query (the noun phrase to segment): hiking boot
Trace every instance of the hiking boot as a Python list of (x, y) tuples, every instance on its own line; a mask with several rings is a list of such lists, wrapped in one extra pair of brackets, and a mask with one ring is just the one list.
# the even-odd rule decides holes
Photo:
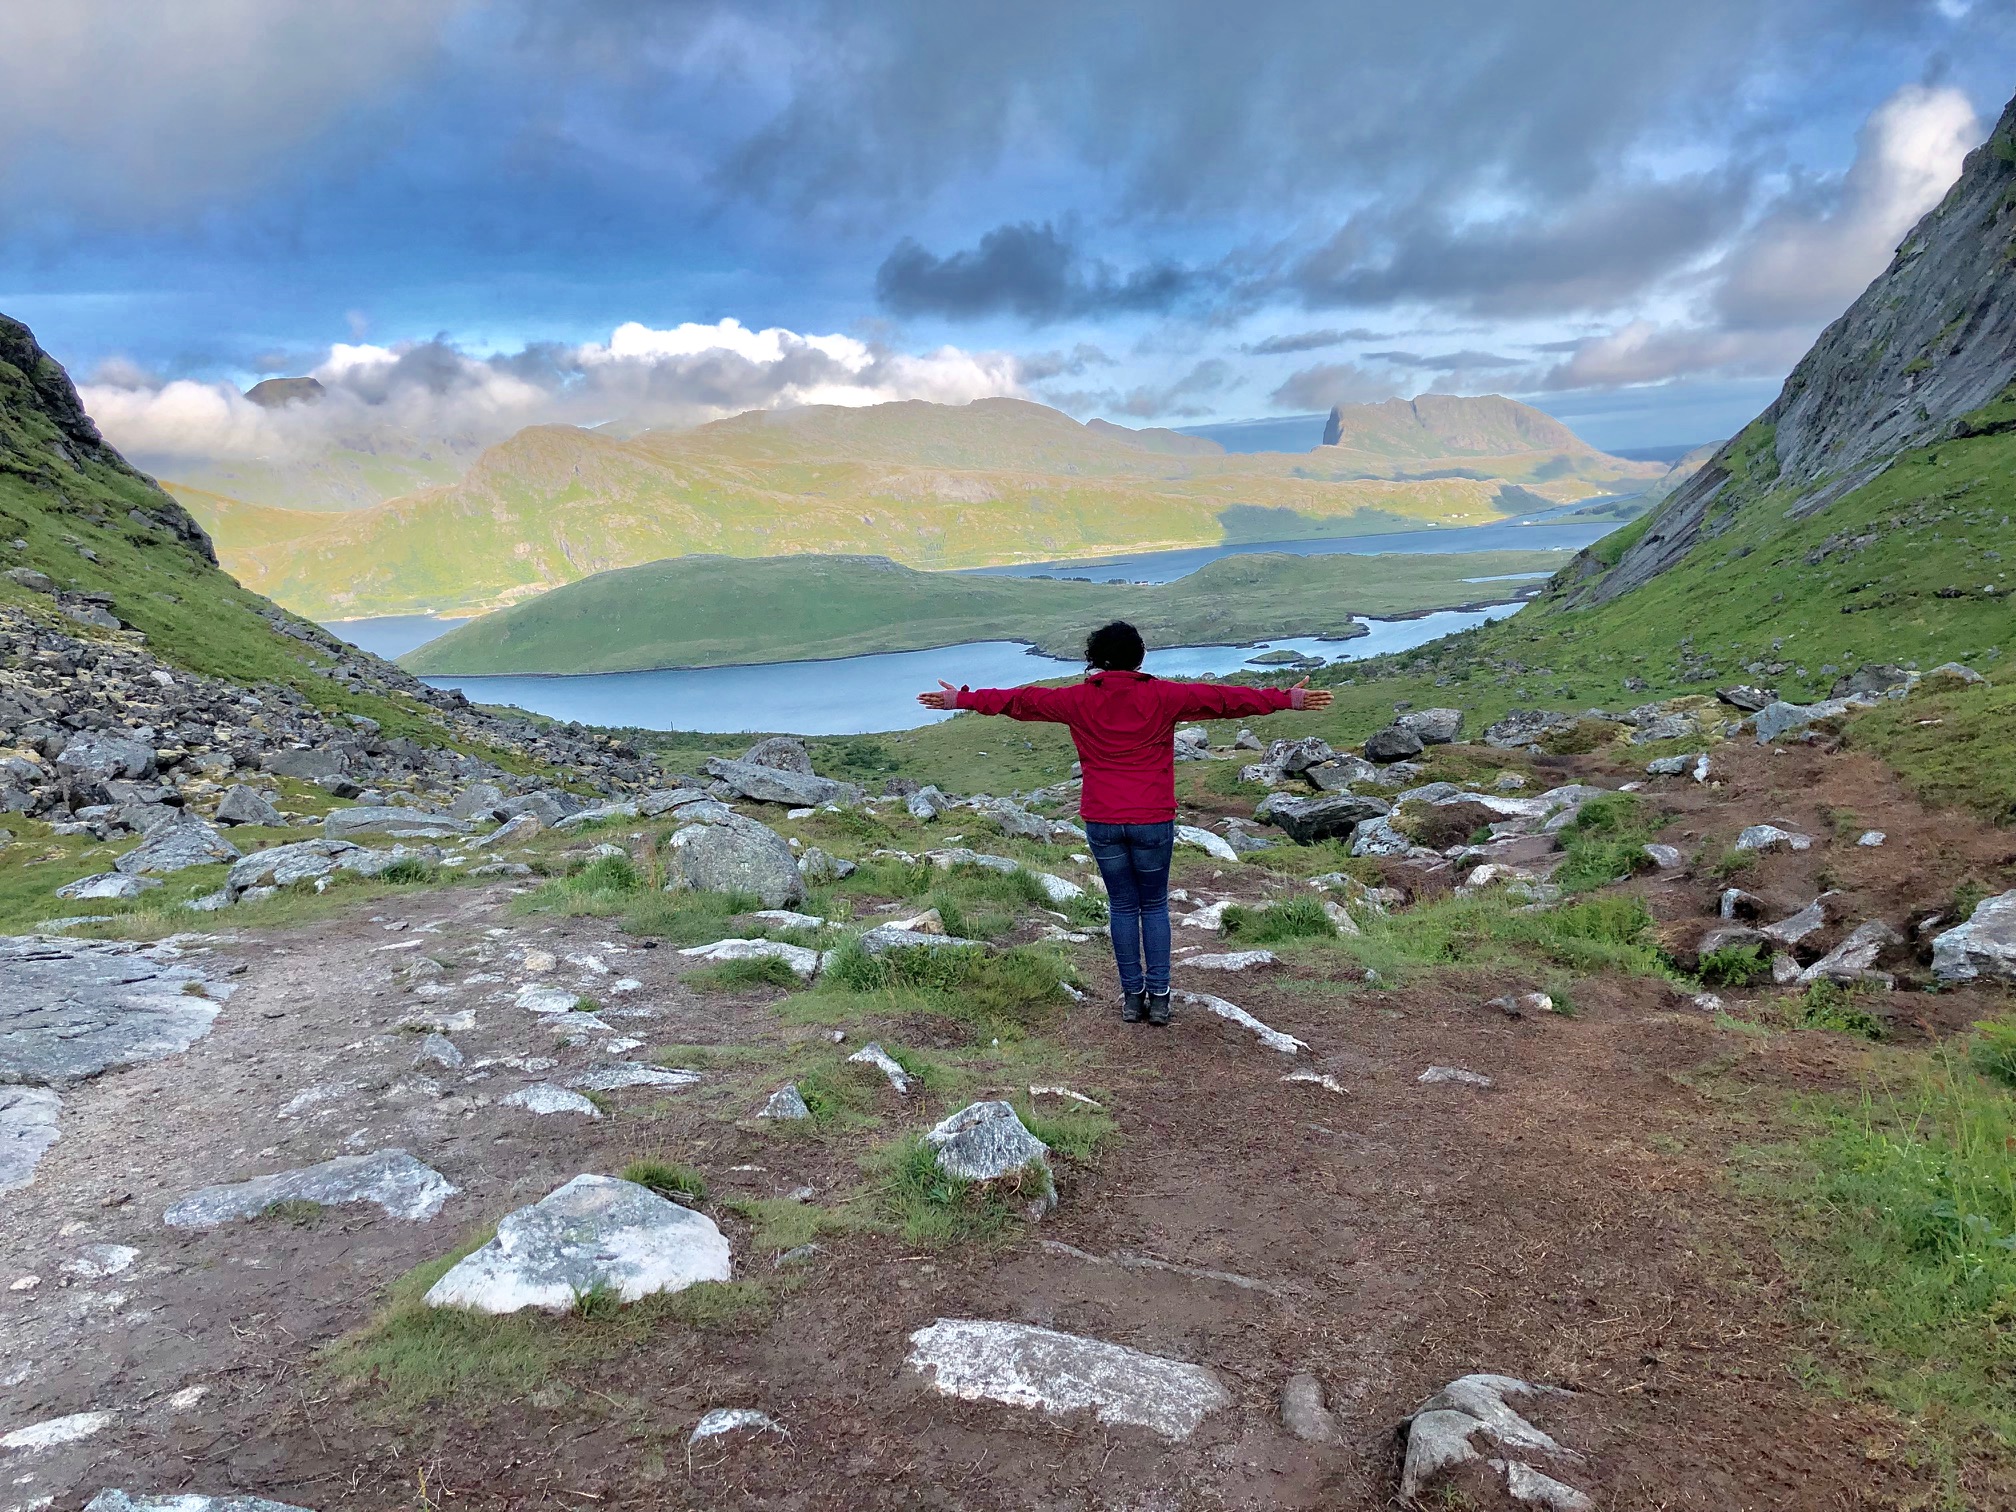
[(1157, 994), (1146, 994), (1147, 1020), (1153, 1026), (1168, 1026), (1171, 1022), (1171, 994), (1166, 991)]
[(1148, 1008), (1148, 998), (1146, 992), (1123, 992), (1122, 1021), (1128, 1023), (1142, 1023)]

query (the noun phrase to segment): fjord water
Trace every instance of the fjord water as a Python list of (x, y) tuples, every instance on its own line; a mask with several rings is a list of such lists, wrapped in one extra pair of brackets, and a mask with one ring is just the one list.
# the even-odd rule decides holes
[[(812, 735), (861, 734), (911, 728), (951, 716), (924, 711), (914, 697), (942, 681), (977, 686), (1007, 686), (1074, 675), (1081, 664), (1038, 656), (1014, 642), (978, 642), (927, 650), (762, 665), (563, 676), (436, 677), (424, 679), (435, 687), (459, 689), (475, 702), (512, 705), (556, 718), (600, 725), (713, 732), (778, 731)], [(1323, 657), (1357, 659), (1410, 647), (1516, 612), (1520, 604), (1502, 604), (1478, 611), (1441, 611), (1406, 620), (1366, 620), (1369, 635), (1341, 642), (1296, 637), (1253, 646), (1172, 648), (1150, 652), (1146, 670), (1169, 678), (1241, 671), (1256, 654), (1283, 648)]]

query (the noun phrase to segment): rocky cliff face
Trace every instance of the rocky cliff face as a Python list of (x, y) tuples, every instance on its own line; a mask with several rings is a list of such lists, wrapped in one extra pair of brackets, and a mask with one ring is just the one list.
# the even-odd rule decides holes
[(128, 505), (151, 529), (162, 530), (214, 566), (216, 559), (208, 534), (164, 490), (134, 469), (103, 439), (85, 410), (65, 369), (41, 348), (28, 327), (0, 313), (0, 478), (12, 476), (64, 505), (79, 506), (96, 493), (85, 480), (113, 481), (142, 490), (141, 501)]
[[(1906, 236), (1889, 267), (1821, 337), (1793, 371), (1776, 402), (1678, 490), (1614, 567), (1579, 590), (1577, 603), (1600, 603), (1632, 589), (1675, 564), (1743, 504), (1770, 492), (1785, 497), (1793, 517), (1811, 516), (1873, 477), (1899, 454), (1970, 430), (1969, 415), (2001, 397), (2016, 379), (2016, 102), (2011, 103), (1987, 142), (1970, 155), (1952, 191)], [(1579, 565), (1586, 576), (1598, 566), (1592, 558)]]

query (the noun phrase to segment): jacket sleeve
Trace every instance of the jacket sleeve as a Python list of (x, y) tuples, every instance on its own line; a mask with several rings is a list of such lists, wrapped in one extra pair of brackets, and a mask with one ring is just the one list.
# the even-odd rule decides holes
[(1068, 723), (1078, 700), (1076, 687), (1051, 688), (1027, 686), (1011, 689), (973, 689), (962, 687), (955, 696), (955, 707), (990, 715), (1001, 715), (1021, 721)]
[(1173, 683), (1165, 685), (1169, 692), (1177, 696), (1173, 713), (1176, 719), (1214, 719), (1264, 715), (1291, 709), (1293, 702), (1290, 690), (1229, 684), (1194, 683)]

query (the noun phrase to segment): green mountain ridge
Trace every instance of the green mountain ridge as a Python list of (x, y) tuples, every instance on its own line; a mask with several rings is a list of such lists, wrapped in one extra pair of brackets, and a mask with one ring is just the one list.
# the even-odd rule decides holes
[(767, 558), (683, 557), (600, 574), (466, 624), (400, 659), (409, 670), (429, 674), (553, 674), (748, 664), (922, 649), (980, 640), (1017, 640), (1066, 659), (1078, 656), (1088, 630), (1115, 617), (1132, 620), (1154, 644), (1240, 644), (1282, 636), (1350, 637), (1364, 633), (1353, 616), (1409, 614), (1502, 598), (1502, 593), (1467, 579), (1549, 571), (1559, 559), (1554, 552), (1496, 552), (1464, 555), (1303, 556), (1269, 553), (1224, 558), (1172, 583), (1143, 585), (920, 572), (878, 556), (802, 556)]
[[(1305, 454), (1229, 455), (1194, 438), (1082, 424), (1039, 404), (995, 398), (957, 407), (911, 401), (860, 408), (821, 406), (749, 413), (698, 427), (623, 437), (556, 426), (532, 427), (483, 452), (459, 481), (349, 513), (320, 515), (241, 506), (208, 490), (182, 495), (212, 532), (224, 561), (248, 584), (318, 619), (499, 607), (600, 572), (680, 555), (885, 554), (916, 568), (956, 568), (1218, 544), (1230, 510), (1278, 511), (1286, 539), (1320, 520), (1325, 535), (1492, 522), (1539, 502), (1563, 504), (1647, 487), (1665, 469), (1609, 457), (1586, 447), (1465, 455), (1433, 477), (1397, 476), (1426, 458), (1381, 458), (1336, 448)], [(1503, 427), (1477, 427), (1486, 445), (1517, 438)], [(1491, 414), (1524, 407), (1492, 400)]]

